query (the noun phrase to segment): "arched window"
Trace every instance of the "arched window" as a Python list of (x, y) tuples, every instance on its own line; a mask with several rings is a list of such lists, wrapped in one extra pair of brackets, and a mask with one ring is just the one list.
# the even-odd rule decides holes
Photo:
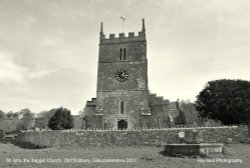
[(120, 113), (123, 114), (124, 114), (124, 102), (122, 100), (120, 103)]

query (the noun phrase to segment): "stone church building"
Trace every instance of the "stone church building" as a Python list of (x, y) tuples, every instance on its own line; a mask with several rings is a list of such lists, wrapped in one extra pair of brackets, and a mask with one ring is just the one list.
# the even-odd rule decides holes
[(118, 129), (152, 128), (163, 128), (175, 124), (184, 124), (185, 120), (183, 112), (178, 108), (178, 102), (171, 102), (168, 100), (149, 92), (148, 87), (148, 71), (146, 31), (144, 20), (143, 18), (141, 31), (136, 36), (132, 31), (126, 37), (124, 33), (120, 33), (118, 38), (114, 34), (110, 34), (108, 38), (106, 38), (103, 32), (103, 23), (101, 23), (99, 47), (99, 51), (96, 98), (92, 98), (91, 101), (87, 101), (84, 111), (85, 115), (86, 128)]

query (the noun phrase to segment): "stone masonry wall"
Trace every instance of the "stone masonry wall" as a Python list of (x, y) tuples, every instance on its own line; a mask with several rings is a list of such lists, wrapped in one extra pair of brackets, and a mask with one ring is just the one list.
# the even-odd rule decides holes
[(248, 132), (246, 127), (211, 127), (209, 128), (177, 128), (163, 129), (141, 130), (89, 130), (67, 131), (52, 131), (30, 132), (23, 132), (18, 135), (16, 139), (17, 141), (26, 142), (39, 146), (44, 147), (69, 148), (85, 148), (96, 147), (119, 146), (127, 146), (150, 145), (160, 145), (166, 143), (179, 143), (178, 133), (182, 131), (187, 133), (195, 129), (202, 133), (204, 143), (222, 143), (226, 142), (228, 138), (231, 138), (233, 143), (239, 143), (248, 140)]

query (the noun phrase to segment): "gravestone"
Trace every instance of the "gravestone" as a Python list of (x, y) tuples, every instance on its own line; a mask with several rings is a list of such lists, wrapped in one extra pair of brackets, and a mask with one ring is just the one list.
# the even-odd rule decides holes
[(207, 143), (202, 143), (202, 131), (194, 130), (190, 130), (192, 131), (180, 132), (178, 133), (179, 143), (177, 144), (169, 144), (165, 145), (165, 150), (164, 152), (169, 155), (175, 156), (180, 155), (206, 155), (212, 153), (222, 153), (222, 148), (223, 144)]
[(179, 143), (185, 143), (185, 132), (181, 131), (183, 132), (180, 132), (178, 133)]
[(188, 144), (200, 144), (202, 141), (202, 133), (201, 131), (193, 130), (191, 131), (189, 131), (185, 133), (184, 141)]

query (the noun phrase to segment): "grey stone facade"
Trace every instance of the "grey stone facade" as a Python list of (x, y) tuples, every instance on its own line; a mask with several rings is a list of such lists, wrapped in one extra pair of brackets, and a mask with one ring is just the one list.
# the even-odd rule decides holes
[[(84, 109), (86, 117), (86, 128), (125, 129), (143, 128), (164, 127), (174, 124), (175, 118), (182, 117), (180, 110), (177, 108), (176, 103), (172, 103), (162, 97), (159, 97), (154, 94), (149, 93), (148, 86), (147, 54), (146, 35), (144, 21), (142, 19), (142, 29), (136, 37), (134, 33), (129, 33), (128, 38), (121, 32), (117, 38), (114, 34), (110, 34), (109, 38), (106, 38), (103, 32), (103, 24), (101, 24), (98, 65), (97, 86), (97, 93), (96, 98), (92, 98), (92, 100), (87, 102), (85, 109)], [(172, 121), (172, 116), (174, 116)]]

